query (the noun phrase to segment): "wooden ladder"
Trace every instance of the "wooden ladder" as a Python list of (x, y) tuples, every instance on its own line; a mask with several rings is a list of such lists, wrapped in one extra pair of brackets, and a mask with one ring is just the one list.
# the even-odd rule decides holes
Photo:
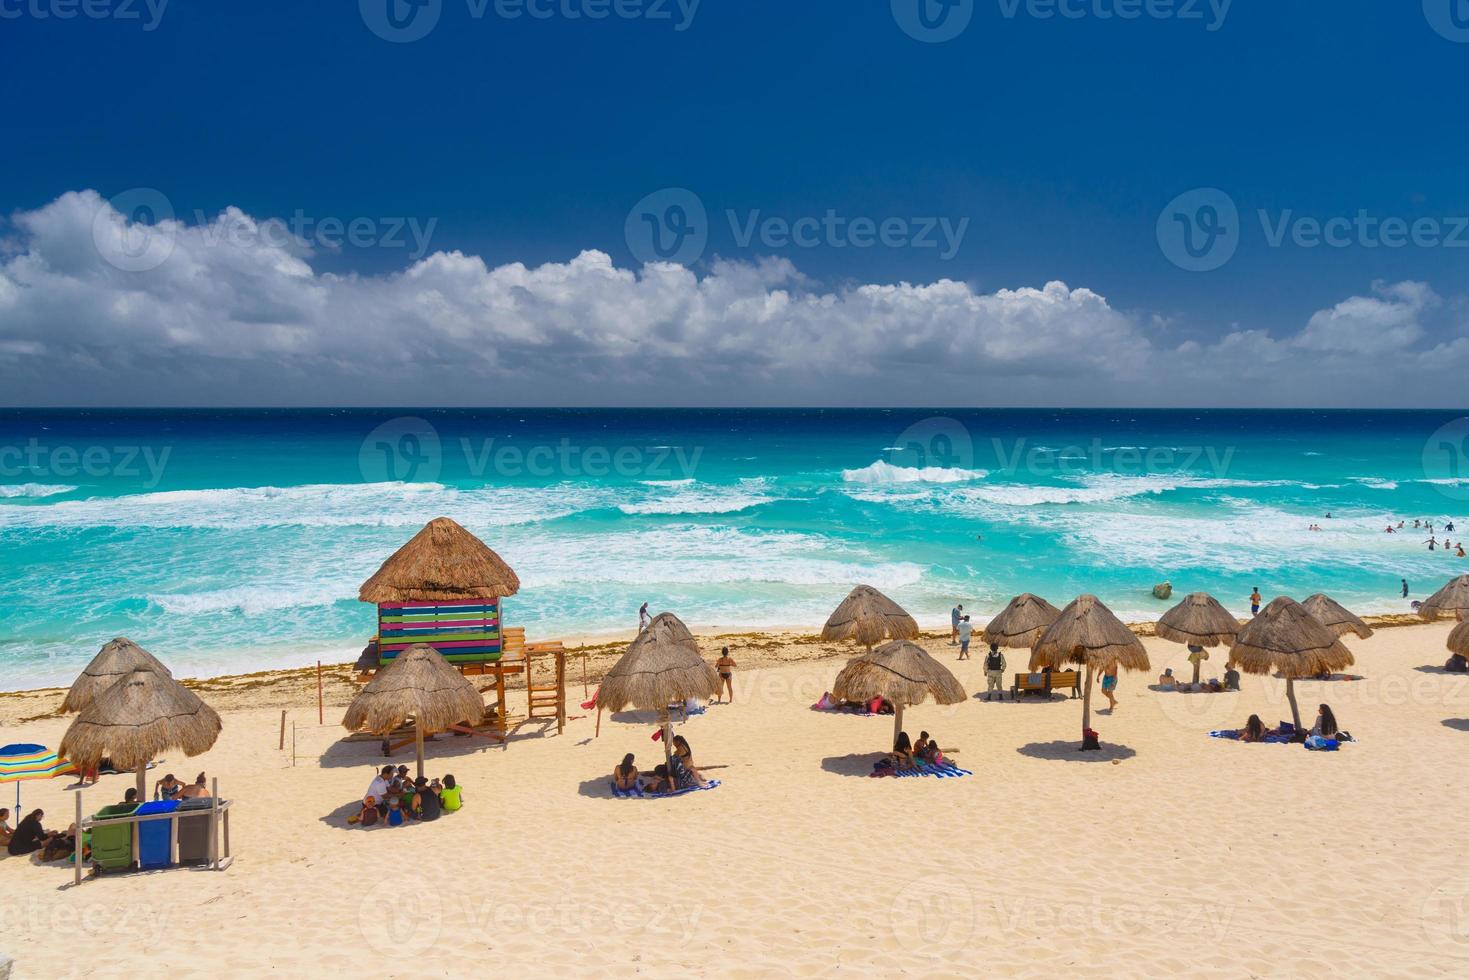
[[(564, 731), (566, 721), (565, 652), (563, 644), (559, 641), (524, 644), (526, 663), (526, 680), (528, 696), (528, 718), (556, 718), (558, 734)], [(533, 661), (538, 654), (552, 656), (554, 663), (554, 677), (550, 683), (536, 681)]]

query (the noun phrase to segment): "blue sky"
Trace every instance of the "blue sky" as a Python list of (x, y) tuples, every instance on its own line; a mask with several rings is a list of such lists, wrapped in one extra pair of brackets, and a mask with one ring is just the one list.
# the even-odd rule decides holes
[[(123, 369), (151, 374), (150, 396), (164, 402), (249, 401), (266, 371), (279, 382), (266, 398), (290, 403), (359, 400), (364, 374), (294, 288), (305, 278), (330, 277), (334, 320), (391, 303), (379, 292), (348, 294), (339, 277), (359, 276), (386, 290), (426, 256), (459, 252), (493, 270), (515, 262), (542, 276), (487, 304), (471, 268), (437, 269), (464, 290), (433, 324), (370, 323), (364, 342), (410, 347), (428, 328), (498, 353), (467, 369), (476, 383), (444, 388), (435, 355), (406, 372), (402, 399), (465, 402), (506, 400), (626, 403), (650, 397), (613, 363), (630, 351), (691, 376), (670, 402), (868, 402), (872, 372), (898, 339), (941, 326), (959, 345), (926, 334), (898, 359), (929, 382), (888, 388), (895, 401), (1141, 403), (1333, 403), (1341, 386), (1301, 389), (1288, 364), (1299, 357), (1403, 361), (1372, 384), (1332, 367), (1363, 402), (1450, 405), (1422, 384), (1424, 371), (1469, 362), (1461, 295), (1469, 238), (1463, 111), (1454, 108), (1469, 65), (1469, 47), (1426, 1), (1059, 0), (1075, 17), (1051, 16), (1048, 0), (973, 0), (968, 25), (951, 40), (927, 44), (902, 30), (905, 1), (623, 0), (635, 15), (590, 19), (600, 0), (526, 0), (547, 17), (523, 14), (521, 0), (438, 0), (437, 23), (422, 40), (393, 44), (368, 28), (389, 3), (90, 0), (106, 17), (59, 18), (68, 0), (0, 0), (0, 37), (8, 152), (0, 155), (0, 212), (9, 215), (0, 277), (0, 368), (17, 378), (5, 400), (65, 404), (124, 398), (85, 380)], [(232, 206), (249, 221), (296, 218), (286, 284), (270, 256), (191, 263), (230, 295), (181, 296), (177, 269), (89, 270), (67, 248), (65, 194), (84, 194), (70, 216), (137, 187), (159, 194), (185, 226), (207, 225)], [(611, 273), (574, 264), (589, 249), (635, 279), (647, 258), (626, 234), (630, 208), (668, 187), (691, 190), (707, 215), (707, 242), (687, 264), (705, 325), (690, 328), (688, 298), (556, 293), (556, 283)], [(1214, 187), (1237, 209), (1236, 248), (1219, 268), (1186, 272), (1160, 247), (1159, 220), (1175, 197)], [(1132, 345), (1153, 374), (1209, 359), (1258, 374), (1229, 389), (1139, 392), (1135, 376), (1103, 355), (1048, 367), (1014, 351), (1028, 332), (1054, 343)], [(843, 306), (839, 323), (730, 318), (729, 308), (786, 292)], [(1384, 248), (1357, 221), (1336, 246), (1315, 244), (1296, 219), (1357, 219), (1418, 227), (1419, 241)], [(892, 241), (859, 248), (824, 224), (806, 248), (786, 244), (780, 222), (890, 224)], [(525, 373), (546, 360), (577, 366), (587, 383), (551, 397)], [(861, 292), (906, 283), (919, 288), (899, 309), (873, 310)], [(1008, 366), (1014, 379), (978, 393), (965, 381), (975, 363)], [(803, 376), (768, 352), (793, 330), (802, 334)], [(360, 246), (322, 247), (331, 220), (362, 223)], [(125, 301), (169, 326), (128, 335), (144, 313), (95, 329)], [(922, 286), (959, 283), (968, 293), (936, 315)], [(1274, 343), (1278, 369), (1251, 368), (1249, 349)], [(709, 363), (745, 363), (751, 376), (732, 386)], [(870, 347), (832, 339), (836, 329), (878, 334)], [(1060, 305), (1043, 295), (1050, 281), (1073, 290)], [(634, 323), (601, 323), (632, 303)], [(424, 310), (420, 293), (392, 300)]]

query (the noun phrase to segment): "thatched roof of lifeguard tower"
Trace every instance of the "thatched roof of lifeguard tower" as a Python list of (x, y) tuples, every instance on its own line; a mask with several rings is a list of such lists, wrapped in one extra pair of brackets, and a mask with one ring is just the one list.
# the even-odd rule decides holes
[(474, 684), (427, 644), (416, 644), (401, 653), (379, 671), (350, 704), (343, 718), (343, 726), (350, 731), (390, 732), (412, 719), (425, 734), (447, 730), (450, 726), (463, 723), (478, 724), (484, 716), (484, 701)]
[(1191, 593), (1161, 616), (1155, 627), (1157, 636), (1170, 641), (1204, 647), (1210, 647), (1233, 643), (1241, 627), (1240, 622), (1207, 592)]
[(1036, 642), (1030, 664), (1032, 671), (1049, 665), (1054, 670), (1064, 669), (1068, 665), (1089, 665), (1094, 668), (1106, 668), (1115, 665), (1128, 670), (1148, 670), (1150, 665), (1147, 654), (1140, 640), (1094, 595), (1082, 595), (1067, 605)]
[(180, 750), (187, 756), (198, 755), (212, 748), (223, 726), (219, 715), (191, 691), (165, 673), (140, 668), (123, 676), (99, 695), (74, 720), (61, 741), (58, 753), (84, 769), (93, 768), (105, 757), (119, 770), (133, 770), (171, 750)]
[(72, 685), (60, 709), (63, 714), (83, 711), (104, 691), (122, 677), (138, 669), (150, 669), (165, 676), (171, 676), (169, 669), (142, 647), (125, 637), (117, 637), (105, 644)]
[(1314, 618), (1340, 637), (1354, 632), (1359, 638), (1365, 639), (1373, 636), (1373, 630), (1359, 617), (1325, 594), (1317, 593), (1307, 598), (1302, 604), (1303, 608)]
[(860, 645), (871, 647), (886, 638), (909, 640), (919, 636), (919, 629), (915, 620), (895, 602), (873, 587), (858, 584), (831, 614), (821, 633), (821, 639), (825, 641), (842, 641), (853, 638)]
[(702, 658), (696, 641), (686, 626), (673, 613), (665, 612), (655, 616), (603, 679), (597, 698), (599, 707), (614, 712), (630, 707), (637, 710), (662, 710), (672, 703), (691, 698), (703, 700), (715, 696), (720, 690), (719, 678), (715, 670)]
[(517, 575), (503, 559), (474, 535), (450, 518), (441, 517), (432, 521), (383, 563), (376, 573), (360, 587), (359, 600), (373, 603), (424, 601), (430, 602), (463, 599), (491, 599), (515, 595), (521, 586)]
[(1275, 671), (1288, 678), (1308, 678), (1342, 669), (1354, 663), (1353, 655), (1339, 640), (1334, 632), (1314, 618), (1302, 605), (1287, 597), (1277, 597), (1241, 630), (1230, 652), (1230, 657), (1245, 673), (1266, 674)]
[(1420, 616), (1426, 620), (1435, 620), (1441, 615), (1452, 615), (1462, 619), (1469, 618), (1469, 578), (1469, 574), (1464, 574), (1451, 580), (1421, 604), (1418, 611)]
[(910, 706), (922, 703), (930, 696), (941, 706), (966, 702), (967, 694), (963, 686), (952, 673), (918, 645), (906, 640), (895, 640), (851, 660), (837, 676), (832, 691), (833, 697), (842, 700), (865, 702), (880, 696), (895, 705)]
[(1006, 607), (985, 626), (982, 636), (985, 642), (1011, 648), (1030, 648), (1060, 614), (1060, 610), (1043, 598), (1030, 593), (1024, 593), (1014, 597)]

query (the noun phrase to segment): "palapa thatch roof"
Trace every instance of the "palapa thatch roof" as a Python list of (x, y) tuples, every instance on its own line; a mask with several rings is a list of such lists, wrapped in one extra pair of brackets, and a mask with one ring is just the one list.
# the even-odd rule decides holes
[(1054, 669), (1062, 669), (1071, 664), (1105, 668), (1115, 665), (1130, 670), (1147, 670), (1150, 666), (1147, 654), (1140, 640), (1094, 595), (1082, 595), (1067, 605), (1036, 642), (1031, 659), (1031, 670), (1048, 666)]
[(1156, 625), (1156, 635), (1169, 641), (1205, 647), (1211, 647), (1233, 643), (1241, 627), (1241, 623), (1208, 593), (1197, 592), (1190, 594), (1160, 617)]
[(427, 644), (416, 644), (401, 653), (379, 671), (350, 704), (343, 718), (343, 726), (350, 731), (388, 732), (398, 728), (411, 719), (424, 734), (443, 731), (456, 724), (480, 722), (484, 714), (483, 700), (475, 685)]
[(105, 644), (72, 685), (60, 709), (62, 713), (80, 712), (90, 705), (98, 696), (122, 677), (138, 669), (149, 669), (171, 678), (171, 672), (151, 654), (128, 638), (118, 637)]
[(879, 696), (898, 706), (919, 705), (930, 696), (940, 705), (958, 704), (968, 700), (965, 689), (952, 673), (918, 645), (906, 640), (894, 640), (851, 660), (837, 676), (832, 692), (836, 699), (864, 702)]
[(59, 754), (85, 769), (94, 767), (105, 757), (119, 770), (134, 770), (170, 750), (182, 750), (187, 757), (201, 754), (213, 746), (223, 726), (219, 715), (191, 691), (165, 673), (140, 668), (121, 677), (93, 700), (70, 725), (59, 746)]
[(1309, 614), (1339, 637), (1352, 632), (1364, 640), (1373, 635), (1373, 630), (1360, 618), (1325, 594), (1317, 593), (1304, 600), (1302, 606)]
[(1005, 647), (1029, 649), (1059, 615), (1061, 611), (1044, 599), (1029, 592), (1014, 597), (1006, 607), (986, 625), (982, 635), (985, 642), (998, 644)]
[(1469, 612), (1469, 574), (1456, 576), (1421, 604), (1418, 611), (1420, 616), (1427, 620), (1435, 620), (1441, 615), (1448, 615), (1463, 619)]
[(1451, 631), (1448, 636), (1446, 645), (1450, 652), (1469, 658), (1469, 619), (1457, 624)]
[(502, 558), (475, 536), (451, 519), (440, 517), (432, 521), (383, 563), (376, 573), (361, 586), (358, 599), (365, 602), (445, 601), (459, 599), (492, 599), (517, 594), (520, 585), (518, 577)]
[(1287, 597), (1277, 597), (1242, 629), (1230, 651), (1230, 659), (1248, 674), (1266, 674), (1276, 671), (1289, 678), (1306, 678), (1342, 669), (1354, 663), (1353, 655), (1339, 640), (1336, 634), (1313, 617), (1302, 605)]
[(920, 633), (916, 621), (896, 603), (871, 586), (858, 584), (833, 612), (822, 630), (821, 640), (832, 641), (855, 640), (858, 644), (871, 647), (886, 639), (907, 640), (916, 638)]
[(639, 710), (662, 710), (672, 703), (692, 698), (703, 700), (714, 696), (721, 690), (717, 673), (702, 657), (694, 638), (686, 626), (673, 613), (665, 612), (655, 616), (603, 679), (597, 698), (599, 707), (615, 712), (629, 707)]

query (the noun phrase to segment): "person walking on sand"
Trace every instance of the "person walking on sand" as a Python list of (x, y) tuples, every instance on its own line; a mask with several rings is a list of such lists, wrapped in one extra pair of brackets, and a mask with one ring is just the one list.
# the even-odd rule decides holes
[(958, 625), (957, 630), (960, 645), (959, 660), (969, 660), (969, 649), (973, 628), (968, 615), (964, 615)]
[(639, 633), (643, 632), (649, 626), (651, 619), (648, 609), (648, 603), (644, 602), (640, 607), (639, 612)]
[(985, 696), (987, 703), (996, 694), (1003, 700), (1003, 676), (1006, 669), (1006, 660), (997, 643), (991, 643), (985, 662), (985, 670), (987, 686)]
[[(720, 694), (727, 694), (727, 703), (733, 704), (732, 672), (737, 666), (736, 661), (730, 656), (729, 647), (725, 645), (722, 649), (720, 658), (716, 662), (716, 669), (718, 673), (720, 684)], [(718, 701), (718, 693), (715, 700)]]
[(1258, 615), (1262, 598), (1258, 586), (1254, 587), (1250, 596), (1251, 610), (1251, 615)]
[(963, 617), (963, 608), (962, 604), (957, 604), (951, 611), (951, 638), (950, 645), (956, 645), (958, 641), (959, 625)]
[(1114, 694), (1118, 683), (1118, 666), (1114, 663), (1105, 669), (1101, 678), (1101, 688), (1102, 692), (1109, 702), (1109, 712), (1115, 712), (1117, 704)]

